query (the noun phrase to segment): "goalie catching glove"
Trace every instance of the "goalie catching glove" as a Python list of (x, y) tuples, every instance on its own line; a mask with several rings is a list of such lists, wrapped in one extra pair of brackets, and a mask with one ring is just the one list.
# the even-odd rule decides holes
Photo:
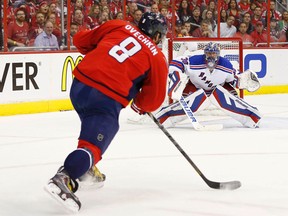
[(236, 87), (240, 89), (245, 89), (250, 92), (254, 92), (258, 90), (259, 89), (261, 85), (258, 78), (257, 74), (253, 71), (249, 69), (241, 73), (237, 74), (238, 82), (237, 80), (237, 85)]

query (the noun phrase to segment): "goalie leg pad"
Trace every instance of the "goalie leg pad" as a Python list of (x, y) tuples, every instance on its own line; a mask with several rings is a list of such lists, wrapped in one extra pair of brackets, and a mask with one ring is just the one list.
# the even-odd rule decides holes
[(212, 103), (223, 111), (228, 115), (230, 116), (241, 123), (245, 126), (252, 128), (256, 128), (259, 124), (262, 116), (256, 107), (254, 107), (250, 105), (242, 99), (233, 95), (221, 86), (217, 86), (210, 97), (209, 98)]
[[(176, 103), (173, 103), (168, 106), (163, 107), (155, 116), (162, 125), (167, 128), (170, 127), (174, 127), (176, 123), (178, 123), (186, 119), (187, 118), (185, 113), (180, 103), (178, 102), (174, 102)], [(193, 113), (197, 113), (206, 108), (210, 105), (210, 101), (205, 99), (207, 99), (207, 97), (203, 89), (200, 89), (184, 98)]]

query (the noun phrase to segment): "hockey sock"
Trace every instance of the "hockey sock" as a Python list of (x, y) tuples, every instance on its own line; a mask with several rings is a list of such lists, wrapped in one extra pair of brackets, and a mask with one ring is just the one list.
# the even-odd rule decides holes
[(93, 160), (91, 155), (90, 152), (85, 149), (80, 148), (70, 153), (65, 160), (64, 164), (64, 168), (68, 173), (71, 178), (75, 180), (81, 176), (86, 173), (93, 164)]

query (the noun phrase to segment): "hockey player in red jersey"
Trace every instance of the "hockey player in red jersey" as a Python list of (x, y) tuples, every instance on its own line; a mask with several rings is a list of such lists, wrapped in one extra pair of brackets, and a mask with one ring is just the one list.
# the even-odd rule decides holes
[(88, 179), (90, 184), (98, 184), (102, 186), (105, 179), (105, 175), (99, 172), (95, 165), (101, 160), (102, 156), (110, 144), (119, 129), (119, 124), (118, 120), (120, 111), (127, 106), (133, 98), (131, 108), (138, 113), (142, 114), (156, 110), (161, 105), (165, 98), (166, 87), (168, 72), (167, 64), (164, 56), (157, 45), (165, 35), (167, 30), (164, 18), (160, 15), (152, 13), (145, 13), (140, 20), (138, 28), (125, 21), (119, 20), (108, 21), (94, 30), (83, 31), (76, 34), (73, 39), (74, 45), (78, 48), (79, 52), (85, 56), (73, 71), (75, 77), (72, 84), (70, 92), (70, 97), (73, 105), (81, 121), (81, 129), (77, 149), (70, 153), (66, 158), (63, 165), (58, 171), (54, 177), (50, 179), (45, 188), (50, 194), (67, 208), (74, 212), (80, 211), (81, 203), (75, 193), (78, 187), (78, 181), (81, 183)]

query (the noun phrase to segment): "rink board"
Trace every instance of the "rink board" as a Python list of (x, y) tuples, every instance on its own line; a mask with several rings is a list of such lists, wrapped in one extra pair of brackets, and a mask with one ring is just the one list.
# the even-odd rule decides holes
[[(82, 60), (83, 56), (76, 52), (63, 52), (59, 53), (33, 53), (1, 54), (0, 77), (0, 116), (8, 115), (57, 111), (73, 109), (69, 99), (69, 89), (73, 80), (72, 71), (76, 66)], [(256, 94), (288, 93), (288, 68), (287, 61), (288, 49), (271, 49), (269, 50), (257, 49), (244, 50), (244, 60), (243, 58), (244, 69), (250, 68), (258, 74), (262, 87), (255, 93), (250, 93), (245, 91), (245, 95)]]

